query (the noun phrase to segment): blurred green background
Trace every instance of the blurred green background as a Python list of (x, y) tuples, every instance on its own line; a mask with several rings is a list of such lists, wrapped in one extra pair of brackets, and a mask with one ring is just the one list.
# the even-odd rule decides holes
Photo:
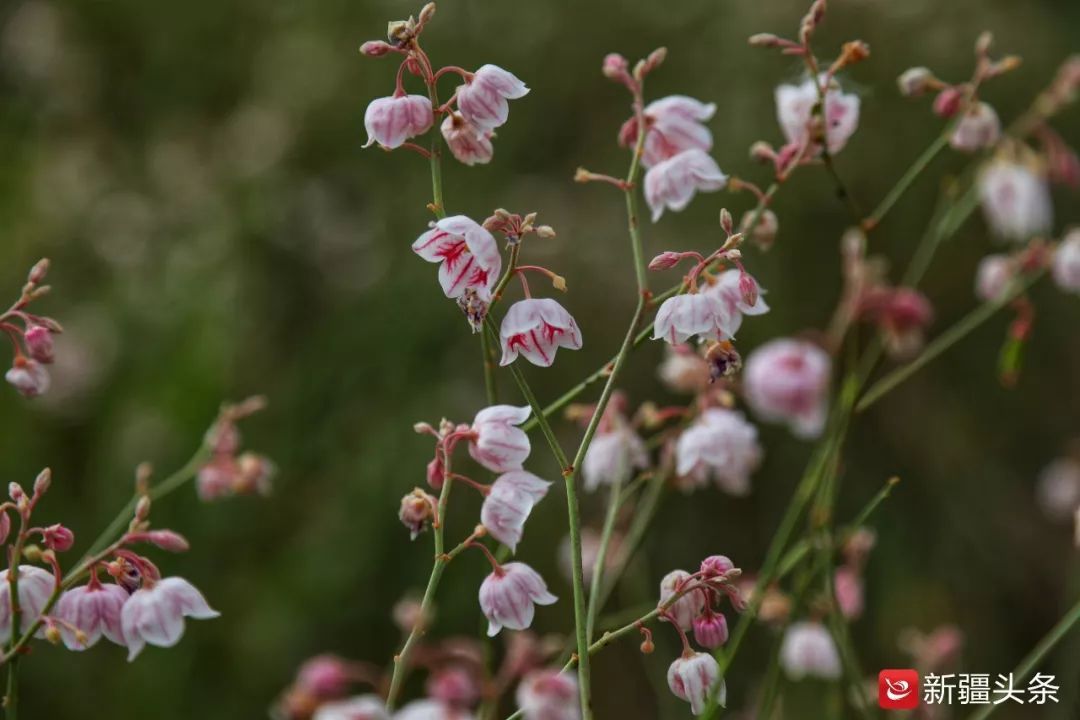
[[(4, 479), (28, 482), (47, 464), (56, 478), (40, 520), (65, 522), (87, 543), (129, 496), (134, 464), (151, 459), (162, 474), (186, 460), (222, 400), (266, 392), (271, 409), (245, 424), (247, 445), (270, 455), (280, 468), (273, 497), (201, 504), (190, 487), (154, 508), (154, 521), (187, 534), (193, 551), (159, 559), (164, 573), (184, 575), (202, 589), (223, 618), (190, 624), (182, 643), (172, 650), (150, 649), (131, 665), (107, 642), (82, 655), (39, 644), (23, 667), (24, 718), (259, 718), (305, 657), (323, 651), (384, 663), (400, 640), (388, 616), (394, 601), (423, 587), (432, 553), (427, 535), (412, 545), (396, 517), (398, 499), (422, 480), (431, 442), (410, 431), (414, 420), (469, 419), (484, 402), (477, 341), (409, 245), (428, 220), (428, 166), (418, 155), (362, 150), (365, 104), (393, 90), (394, 61), (361, 59), (356, 48), (420, 5), (386, 0), (257, 1), (9, 0), (0, 7), (0, 288), (11, 297), (38, 256), (52, 257), (54, 293), (38, 307), (65, 323), (51, 394), (33, 403), (0, 391), (0, 450)], [(895, 642), (902, 629), (956, 621), (967, 635), (964, 671), (1008, 671), (1080, 592), (1070, 527), (1046, 523), (1032, 499), (1035, 474), (1080, 431), (1080, 302), (1045, 284), (1034, 291), (1039, 317), (1019, 386), (1008, 392), (996, 381), (995, 360), (1008, 320), (998, 316), (860, 420), (846, 454), (840, 517), (849, 517), (894, 473), (905, 480), (876, 518), (880, 538), (867, 574), (868, 609), (853, 629), (866, 672), (909, 664)], [(538, 212), (559, 238), (529, 243), (528, 255), (568, 277), (566, 304), (583, 328), (585, 348), (560, 354), (554, 369), (524, 368), (541, 399), (551, 398), (611, 354), (633, 309), (633, 282), (621, 199), (608, 188), (571, 183), (576, 166), (622, 175), (629, 157), (614, 138), (629, 109), (625, 91), (600, 76), (600, 60), (610, 50), (635, 58), (666, 44), (669, 59), (650, 81), (650, 97), (679, 92), (717, 103), (714, 155), (724, 171), (766, 184), (767, 170), (749, 162), (747, 149), (754, 140), (779, 141), (771, 90), (800, 72), (797, 62), (745, 45), (752, 32), (794, 33), (806, 1), (508, 2), (445, 0), (424, 39), (435, 64), (508, 67), (532, 88), (497, 135), (495, 161), (486, 168), (444, 164), (447, 209), (482, 219), (495, 207)], [(949, 80), (968, 78), (976, 33), (994, 30), (998, 51), (1023, 55), (1022, 69), (989, 84), (984, 94), (1007, 122), (1023, 110), (1068, 53), (1080, 50), (1080, 5), (1070, 0), (835, 0), (816, 44), (824, 57), (855, 36), (869, 42), (874, 54), (847, 79), (863, 97), (861, 128), (836, 162), (861, 206), (871, 208), (942, 125), (927, 104), (899, 99), (893, 79), (909, 65), (927, 65)], [(749, 570), (757, 566), (810, 448), (780, 428), (763, 426), (766, 459), (748, 499), (733, 499), (713, 489), (667, 498), (642, 556), (616, 599), (627, 605), (652, 602), (660, 575), (721, 551)], [(773, 252), (748, 251), (748, 266), (768, 290), (772, 313), (745, 323), (739, 341), (744, 352), (771, 337), (825, 324), (838, 291), (837, 242), (848, 221), (822, 170), (802, 171), (775, 199), (782, 230)], [(661, 628), (657, 653), (644, 662), (631, 641), (598, 657), (594, 669), (600, 718), (686, 717), (689, 711), (661, 689), (676, 638)], [(925, 283), (942, 329), (973, 306), (973, 268), (992, 243), (977, 216), (941, 252)], [(571, 592), (553, 552), (565, 522), (563, 493), (556, 488), (534, 514), (518, 555), (542, 571), (563, 602), (538, 614), (537, 628), (553, 632), (569, 626)], [(929, 216), (940, 179), (964, 167), (965, 157), (941, 157), (872, 238), (872, 250), (905, 262)], [(720, 206), (742, 214), (750, 195), (701, 195), (687, 211), (645, 228), (647, 251), (716, 247)], [(475, 633), (483, 559), (466, 555), (444, 578), (437, 634)], [(759, 627), (730, 676), (730, 698), (738, 708), (752, 697), (770, 641)], [(1080, 644), (1074, 641), (1051, 666), (1072, 703), (1002, 717), (1077, 717)], [(654, 376), (662, 347), (650, 343), (633, 357), (623, 383), (633, 403), (665, 397)], [(1075, 193), (1057, 192), (1057, 229), (1080, 219)], [(1080, 144), (1080, 112), (1073, 108), (1055, 124), (1072, 144)], [(457, 500), (449, 537), (467, 532), (477, 514)], [(538, 440), (531, 468), (553, 477), (554, 469)], [(589, 522), (599, 522), (601, 497), (584, 505)], [(579, 430), (561, 425), (567, 445)]]

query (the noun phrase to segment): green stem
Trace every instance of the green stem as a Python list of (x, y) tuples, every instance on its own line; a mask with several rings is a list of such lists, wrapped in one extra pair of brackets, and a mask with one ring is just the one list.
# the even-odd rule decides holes
[(4, 655), (9, 659), (6, 692), (3, 702), (6, 720), (16, 720), (18, 713), (18, 674), (19, 658), (17, 654), (20, 624), (22, 615), (18, 591), (19, 564), (26, 539), (26, 524), (27, 512), (19, 511), (19, 527), (15, 542), (9, 550), (8, 574), (10, 617), (8, 652)]
[(622, 487), (622, 478), (610, 487), (606, 514), (596, 558), (593, 565), (586, 618), (586, 638), (591, 642), (593, 635), (597, 615), (600, 609), (601, 590), (610, 542), (615, 528), (621, 503)]
[(877, 226), (938, 154), (947, 146), (952, 129), (952, 124), (927, 147), (907, 170), (868, 217), (862, 223), (863, 229), (870, 230)]

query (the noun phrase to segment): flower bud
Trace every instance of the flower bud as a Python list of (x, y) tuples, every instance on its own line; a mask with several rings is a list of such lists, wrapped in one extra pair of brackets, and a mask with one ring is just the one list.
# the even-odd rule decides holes
[(604, 57), (602, 65), (602, 72), (604, 76), (613, 79), (620, 79), (626, 76), (629, 71), (629, 63), (625, 57), (617, 53), (610, 53)]
[(36, 263), (31, 269), (28, 275), (27, 282), (32, 285), (36, 285), (43, 281), (45, 278), (49, 269), (50, 263), (49, 258), (43, 258)]
[(693, 619), (704, 609), (704, 599), (701, 593), (695, 590), (686, 593), (672, 602), (672, 598), (683, 592), (692, 581), (690, 574), (682, 570), (676, 570), (667, 574), (662, 580), (660, 586), (660, 599), (658, 606), (662, 607), (666, 606), (665, 614), (684, 630), (691, 630)]
[(901, 94), (905, 97), (917, 97), (922, 95), (935, 86), (938, 82), (932, 72), (927, 67), (912, 67), (903, 72), (898, 78), (897, 83)]
[(419, 488), (415, 488), (412, 492), (402, 498), (399, 511), (399, 518), (404, 526), (410, 530), (410, 535), (413, 540), (426, 529), (435, 516), (435, 509), (437, 505), (437, 499)]
[(769, 33), (759, 33), (751, 36), (748, 41), (752, 47), (762, 47), (766, 48), (777, 47), (781, 44), (781, 40), (777, 35)]
[(963, 99), (963, 91), (955, 85), (944, 89), (938, 94), (933, 103), (933, 111), (940, 117), (945, 118), (949, 118), (955, 115), (960, 109)]
[(395, 48), (387, 42), (379, 40), (375, 40), (365, 42), (361, 45), (360, 50), (361, 54), (370, 57), (381, 57), (394, 50)]
[(424, 25), (432, 19), (436, 11), (436, 4), (433, 2), (429, 2), (423, 6), (419, 14), (419, 24)]
[(136, 506), (135, 515), (135, 520), (140, 522), (145, 520), (149, 517), (152, 501), (148, 495), (144, 495), (140, 497)]
[(728, 557), (721, 555), (712, 555), (703, 560), (700, 567), (700, 571), (705, 577), (712, 578), (722, 577), (735, 568), (734, 564)]
[(429, 486), (436, 490), (441, 489), (444, 481), (445, 468), (441, 456), (437, 454), (427, 465), (426, 470), (426, 478)]
[(65, 552), (73, 546), (74, 542), (74, 535), (71, 530), (59, 524), (54, 524), (43, 529), (42, 533), (46, 547), (57, 552)]
[(321, 700), (334, 699), (344, 696), (347, 692), (352, 681), (349, 664), (341, 658), (334, 655), (326, 654), (313, 657), (305, 661), (298, 670), (296, 681), (296, 686), (308, 694)]
[(43, 325), (31, 324), (24, 333), (24, 337), (30, 356), (35, 360), (41, 363), (48, 364), (52, 363), (54, 359), (54, 345), (51, 331)]
[(45, 630), (45, 639), (50, 643), (57, 646), (61, 641), (61, 636), (60, 632), (56, 626), (50, 623)]
[(709, 611), (693, 620), (693, 631), (696, 642), (704, 648), (711, 650), (718, 648), (727, 642), (729, 633), (726, 617), (722, 614)]
[(25, 493), (20, 485), (15, 482), (10, 482), (8, 487), (9, 495), (12, 501), (18, 503), (26, 498)]
[(669, 269), (677, 265), (681, 257), (680, 253), (669, 251), (665, 251), (652, 259), (649, 264), (648, 268), (655, 271)]
[(191, 548), (188, 542), (182, 535), (170, 530), (156, 530), (145, 533), (145, 539), (152, 544), (164, 550), (171, 552), (185, 552)]
[(724, 207), (720, 212), (720, 225), (725, 232), (729, 237), (733, 232), (733, 220), (730, 212)]
[(39, 496), (47, 492), (51, 484), (51, 468), (44, 468), (35, 479), (33, 489), (33, 493), (35, 496)]
[(750, 226), (754, 216), (753, 211), (745, 213), (740, 223), (740, 230), (744, 235), (748, 234), (751, 241), (762, 251), (768, 250), (775, 241), (778, 230), (778, 218), (772, 210), (764, 209), (760, 215), (756, 224), (751, 232)]

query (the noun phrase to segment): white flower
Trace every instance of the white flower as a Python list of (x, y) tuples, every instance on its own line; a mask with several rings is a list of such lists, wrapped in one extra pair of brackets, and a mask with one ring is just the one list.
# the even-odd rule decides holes
[[(767, 313), (770, 309), (762, 296), (765, 292), (752, 276), (737, 269), (729, 269), (721, 272), (714, 282), (706, 286), (702, 293), (717, 299), (726, 310), (728, 333), (733, 336), (740, 329), (743, 315), (755, 316)], [(752, 290), (752, 303), (748, 303), (742, 284), (748, 285)]]
[[(789, 143), (801, 146), (809, 141), (808, 136), (813, 110), (819, 99), (819, 92), (814, 80), (810, 78), (798, 85), (785, 84), (777, 87), (775, 93), (778, 120), (785, 137)], [(829, 152), (835, 154), (843, 148), (858, 126), (860, 107), (860, 98), (854, 94), (843, 93), (834, 80), (827, 89), (825, 95), (825, 133)]]
[(713, 295), (700, 292), (673, 296), (664, 301), (656, 315), (653, 339), (663, 339), (671, 345), (680, 345), (696, 334), (703, 339), (721, 340), (731, 338), (735, 320), (730, 313), (728, 308)]
[[(38, 567), (21, 564), (18, 568), (18, 603), (20, 607), (20, 632), (25, 633), (39, 617), (52, 594), (55, 587), (55, 579), (52, 573)], [(5, 569), (0, 574), (0, 644), (8, 642), (11, 637), (11, 599), (9, 579), (9, 570)], [(36, 634), (38, 638), (44, 636), (44, 625)]]
[(1065, 237), (1058, 246), (1054, 253), (1051, 270), (1053, 279), (1060, 288), (1068, 292), (1080, 293), (1080, 229), (1073, 229)]
[(957, 124), (950, 138), (950, 144), (954, 149), (970, 153), (994, 145), (1000, 137), (1000, 121), (996, 112), (991, 106), (983, 102), (978, 102), (967, 110)]
[[(704, 610), (705, 602), (702, 593), (695, 590), (684, 594), (676, 600), (666, 609), (665, 614), (673, 620), (684, 632), (692, 630), (693, 620)], [(660, 596), (658, 607), (663, 606), (678, 594), (686, 589), (689, 583), (693, 582), (690, 573), (683, 570), (673, 570), (663, 577), (660, 584)]]
[(482, 611), (489, 621), (488, 636), (494, 636), (504, 627), (514, 630), (524, 630), (531, 626), (535, 611), (534, 605), (549, 605), (557, 602), (557, 598), (549, 592), (541, 576), (529, 566), (519, 562), (511, 562), (492, 572), (482, 583), (479, 592), (479, 600)]
[(502, 267), (502, 262), (497, 243), (491, 233), (471, 219), (462, 214), (441, 219), (435, 223), (433, 228), (422, 234), (412, 245), (413, 251), (426, 261), (439, 264), (439, 281), (447, 298), (461, 298), (469, 288), (474, 290), (485, 303), (489, 301)]
[(709, 408), (679, 437), (676, 447), (676, 470), (678, 475), (689, 480), (695, 486), (704, 485), (711, 476), (722, 490), (735, 495), (745, 495), (750, 490), (750, 476), (760, 463), (762, 451), (757, 439), (757, 430), (740, 412), (721, 408)]
[(789, 626), (785, 633), (780, 650), (780, 664), (791, 679), (798, 680), (808, 676), (826, 679), (835, 679), (840, 677), (842, 669), (838, 650), (830, 634), (819, 622), (796, 622)]
[(548, 298), (538, 299), (529, 298), (514, 303), (503, 318), (500, 329), (502, 352), (500, 365), (505, 366), (516, 360), (519, 354), (531, 363), (543, 367), (551, 367), (559, 347), (575, 350), (582, 347), (581, 333), (574, 318), (557, 301)]
[(528, 94), (529, 90), (522, 81), (508, 71), (491, 64), (485, 64), (463, 85), (457, 88), (457, 102), (460, 113), (470, 122), (482, 131), (489, 131), (504, 124), (508, 118), (509, 108), (508, 99), (518, 99)]
[(584, 489), (589, 492), (596, 490), (601, 484), (612, 485), (625, 483), (629, 480), (635, 469), (643, 469), (649, 466), (649, 459), (646, 447), (639, 435), (626, 422), (618, 422), (615, 427), (606, 432), (600, 432), (593, 439), (585, 455), (582, 465), (582, 473), (584, 481)]
[(581, 717), (580, 712), (578, 686), (576, 676), (571, 673), (565, 673), (558, 670), (545, 669), (532, 671), (523, 677), (517, 688), (516, 699), (525, 720), (577, 720)]
[(479, 463), (493, 472), (504, 472), (521, 469), (531, 450), (531, 444), (527, 434), (518, 427), (528, 419), (531, 413), (530, 406), (517, 407), (508, 405), (496, 405), (484, 409), (477, 413), (471, 428), (475, 435), (469, 442), (469, 454)]
[(715, 103), (703, 103), (693, 98), (680, 95), (673, 95), (652, 102), (644, 108), (647, 130), (641, 162), (645, 168), (649, 168), (686, 150), (697, 149), (706, 152), (711, 150), (713, 141), (711, 133), (704, 123), (712, 118), (716, 110)]
[(513, 470), (502, 475), (493, 483), (483, 503), (481, 510), (481, 521), (492, 537), (506, 545), (513, 553), (522, 536), (524, 525), (534, 505), (545, 496), (551, 483), (543, 480), (535, 475), (523, 470)]
[(712, 158), (701, 149), (691, 149), (682, 152), (649, 168), (645, 175), (644, 184), (645, 197), (652, 213), (652, 221), (657, 222), (666, 208), (676, 212), (685, 209), (697, 191), (707, 192), (723, 189), (727, 182), (727, 177)]
[(163, 647), (171, 647), (177, 644), (183, 635), (185, 627), (184, 618), (208, 619), (217, 617), (221, 614), (209, 607), (203, 596), (192, 584), (180, 577), (169, 577), (152, 583), (146, 583), (144, 587), (134, 592), (123, 607), (121, 619), (123, 635), (129, 650), (128, 660), (133, 660), (147, 644)]
[[(101, 584), (96, 582), (91, 585), (79, 586), (66, 591), (56, 604), (55, 617), (63, 622), (57, 624), (63, 641), (68, 650), (83, 650), (97, 643), (103, 635), (110, 641), (119, 645), (125, 645), (121, 620), (123, 607), (129, 598), (127, 590), (116, 584)], [(73, 628), (85, 635), (84, 642), (80, 642)]]
[(669, 688), (678, 697), (689, 702), (693, 715), (700, 715), (705, 709), (712, 693), (716, 691), (718, 703), (723, 706), (726, 702), (726, 690), (717, 661), (708, 653), (694, 652), (678, 658), (670, 665), (667, 676)]
[(1009, 240), (1026, 241), (1031, 237), (1049, 232), (1053, 222), (1053, 210), (1048, 183), (1044, 174), (1026, 164), (999, 159), (990, 163), (979, 176), (979, 193), (985, 217), (992, 230), (1001, 237)]
[(1015, 268), (1014, 263), (1008, 255), (1000, 254), (991, 254), (981, 259), (976, 271), (975, 293), (978, 298), (984, 301), (996, 301), (1003, 297), (1015, 275)]
[(373, 694), (368, 694), (350, 698), (345, 700), (335, 701), (320, 705), (313, 715), (312, 720), (391, 720), (383, 702), (379, 697)]
[(758, 417), (770, 422), (786, 422), (797, 436), (805, 438), (817, 437), (823, 429), (827, 412), (828, 394), (831, 372), (831, 361), (829, 355), (817, 345), (801, 340), (781, 338), (769, 342), (755, 349), (746, 360), (743, 375), (745, 398)]

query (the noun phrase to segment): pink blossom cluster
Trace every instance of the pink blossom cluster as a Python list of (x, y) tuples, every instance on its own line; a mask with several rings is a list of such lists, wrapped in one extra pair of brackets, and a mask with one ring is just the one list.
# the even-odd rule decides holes
[(5, 378), (23, 397), (32, 398), (49, 391), (51, 380), (47, 366), (53, 363), (55, 358), (54, 335), (62, 332), (62, 327), (57, 321), (49, 317), (32, 313), (27, 308), (32, 302), (48, 293), (51, 287), (43, 284), (49, 269), (49, 261), (43, 258), (31, 268), (18, 300), (0, 316), (0, 326), (5, 332), (13, 347), (14, 355), (12, 366), (5, 374)]

